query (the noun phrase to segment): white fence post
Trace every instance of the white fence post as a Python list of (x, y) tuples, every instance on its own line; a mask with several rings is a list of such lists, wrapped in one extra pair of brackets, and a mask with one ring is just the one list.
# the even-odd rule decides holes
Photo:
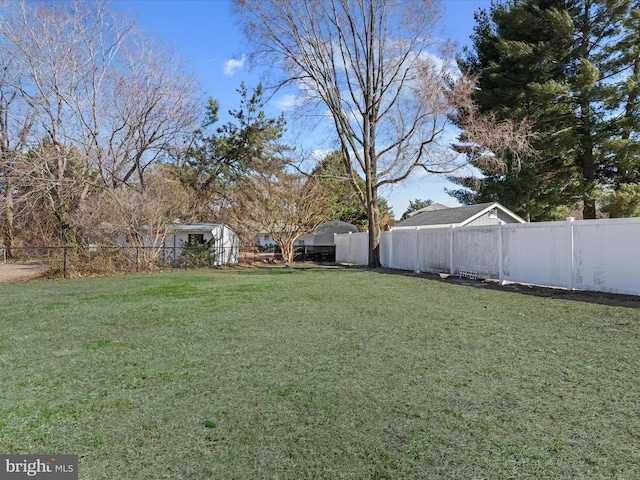
[(419, 259), (420, 255), (419, 234), (419, 227), (416, 226), (416, 241), (415, 262), (415, 267), (414, 269), (416, 273), (419, 273)]
[(499, 284), (504, 285), (503, 261), (503, 255), (504, 257), (503, 248), (503, 223), (501, 222), (499, 223), (498, 240), (498, 249), (497, 247), (499, 257), (498, 258)]
[(568, 232), (569, 262), (567, 288), (569, 291), (573, 290), (574, 266), (574, 217), (567, 217), (566, 222)]
[(450, 275), (454, 275), (455, 273), (454, 251), (454, 230), (455, 226), (451, 225), (450, 230), (450, 262)]

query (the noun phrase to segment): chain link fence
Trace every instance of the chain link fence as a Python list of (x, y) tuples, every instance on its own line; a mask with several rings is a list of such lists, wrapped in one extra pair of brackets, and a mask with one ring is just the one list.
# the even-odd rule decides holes
[(166, 247), (117, 247), (95, 246), (82, 247), (58, 246), (33, 246), (25, 247), (0, 248), (0, 282), (18, 281), (39, 278), (75, 278), (85, 276), (160, 270), (172, 268), (197, 268), (218, 266), (224, 263), (220, 259), (230, 260), (230, 264), (248, 264), (257, 260), (250, 249), (226, 248), (217, 247), (213, 250)]
[[(214, 267), (224, 265), (249, 265), (279, 263), (283, 260), (279, 250), (259, 251), (253, 246), (205, 249), (199, 246), (187, 247), (137, 247), (119, 246), (115, 247), (99, 246), (32, 246), (24, 247), (0, 248), (0, 282), (8, 282), (42, 278), (76, 278), (86, 276), (153, 271), (174, 268), (188, 269), (195, 268)], [(296, 249), (293, 261), (335, 262), (335, 246), (315, 247), (300, 247)]]

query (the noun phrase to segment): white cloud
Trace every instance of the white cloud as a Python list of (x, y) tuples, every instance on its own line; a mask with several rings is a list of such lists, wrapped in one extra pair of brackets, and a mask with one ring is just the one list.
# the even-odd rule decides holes
[(314, 162), (318, 162), (324, 159), (324, 158), (335, 150), (327, 149), (314, 149), (310, 154), (310, 159), (314, 161)]
[(239, 59), (230, 59), (225, 62), (224, 67), (224, 74), (231, 76), (235, 74), (235, 70), (239, 69), (243, 67), (245, 63), (246, 58), (247, 57), (243, 56)]
[(302, 99), (298, 95), (292, 94), (287, 94), (274, 101), (274, 105), (279, 109), (286, 111), (290, 110), (298, 106), (302, 103)]

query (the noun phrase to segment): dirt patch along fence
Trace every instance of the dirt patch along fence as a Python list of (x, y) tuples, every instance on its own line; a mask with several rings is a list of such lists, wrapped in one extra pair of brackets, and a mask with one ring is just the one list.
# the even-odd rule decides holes
[(0, 282), (6, 282), (32, 279), (35, 278), (65, 276), (65, 251), (64, 247), (16, 247), (10, 249), (0, 248)]

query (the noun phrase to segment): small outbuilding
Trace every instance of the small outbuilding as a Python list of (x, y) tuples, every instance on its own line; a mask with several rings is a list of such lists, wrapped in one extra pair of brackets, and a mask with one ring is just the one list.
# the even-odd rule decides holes
[(208, 245), (207, 249), (210, 255), (211, 265), (221, 265), (238, 263), (239, 247), (239, 239), (236, 233), (223, 223), (173, 223), (170, 227), (170, 232), (165, 239), (164, 246), (174, 248), (174, 253), (173, 257), (177, 260), (185, 253), (185, 248), (194, 247)]
[(432, 226), (452, 226), (457, 227), (494, 225), (508, 223), (526, 223), (526, 221), (496, 201), (481, 204), (450, 208), (439, 206), (437, 208), (427, 207), (414, 213), (413, 215), (394, 226), (393, 229), (405, 227)]

